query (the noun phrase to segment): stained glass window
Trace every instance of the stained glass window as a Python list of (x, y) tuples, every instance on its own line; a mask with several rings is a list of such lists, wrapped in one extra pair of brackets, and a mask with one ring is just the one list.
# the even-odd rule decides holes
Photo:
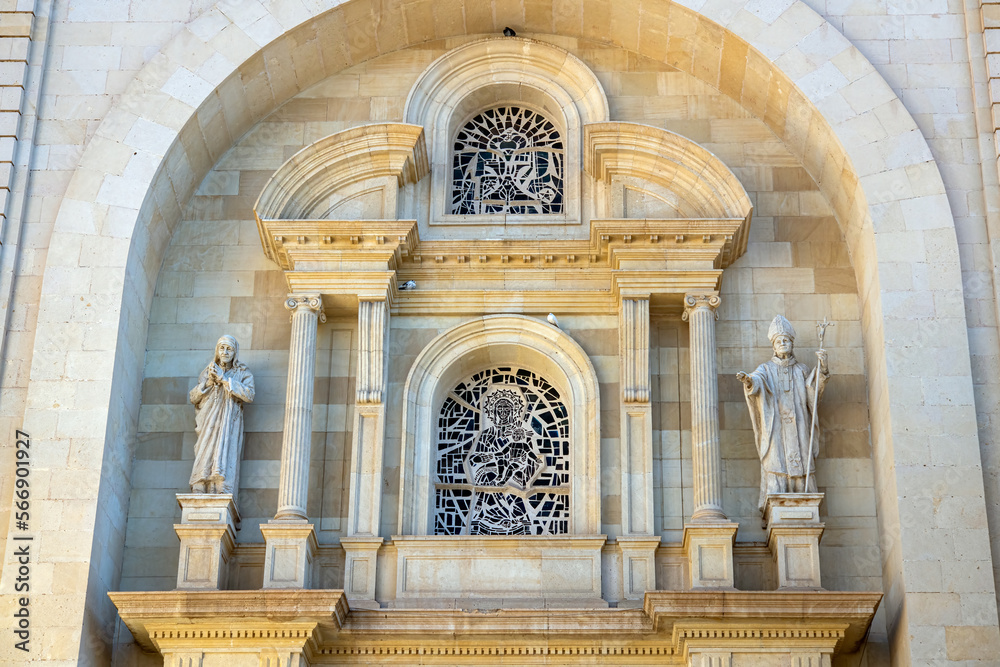
[(569, 531), (570, 451), (568, 412), (556, 389), (544, 379), (528, 370), (515, 367), (497, 367), (475, 374), (449, 392), (439, 415), (436, 466), (435, 535), (544, 535), (565, 534)]
[(564, 209), (563, 188), (563, 170), (564, 148), (563, 140), (554, 124), (533, 110), (512, 106), (504, 106), (485, 111), (474, 117), (458, 132), (454, 145), (452, 214), (545, 214), (562, 213)]

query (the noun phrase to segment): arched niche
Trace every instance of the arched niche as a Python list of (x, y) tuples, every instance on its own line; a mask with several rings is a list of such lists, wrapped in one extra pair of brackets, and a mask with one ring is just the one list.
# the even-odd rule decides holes
[(509, 364), (527, 368), (544, 377), (556, 387), (569, 410), (571, 445), (571, 512), (570, 535), (594, 535), (600, 532), (600, 484), (599, 455), (600, 435), (599, 390), (594, 368), (583, 349), (562, 330), (528, 316), (498, 315), (473, 319), (445, 331), (428, 344), (414, 362), (404, 388), (404, 395), (399, 520), (402, 535), (428, 535), (432, 532), (433, 480), (437, 420), (446, 395), (460, 381), (472, 373), (493, 366)]
[(506, 216), (504, 223), (580, 223), (580, 177), (583, 127), (587, 124), (605, 121), (610, 117), (607, 98), (595, 74), (580, 60), (566, 51), (551, 44), (527, 39), (505, 37), (480, 40), (460, 46), (434, 61), (420, 76), (408, 95), (404, 111), (405, 122), (423, 126), (428, 134), (431, 167), (430, 224), (490, 224), (497, 216), (450, 215), (448, 210), (451, 188), (452, 143), (459, 128), (477, 112), (505, 104), (521, 105), (543, 114), (559, 128), (566, 142), (564, 213), (549, 215)]

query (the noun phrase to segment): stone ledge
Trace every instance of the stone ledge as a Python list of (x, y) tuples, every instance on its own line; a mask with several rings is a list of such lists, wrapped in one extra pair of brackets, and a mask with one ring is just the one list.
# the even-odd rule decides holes
[(183, 626), (188, 630), (205, 630), (215, 634), (222, 632), (237, 642), (238, 630), (254, 628), (254, 635), (274, 631), (285, 633), (294, 630), (293, 634), (300, 634), (302, 624), (320, 625), (338, 629), (342, 627), (349, 610), (343, 590), (268, 589), (248, 591), (195, 591), (181, 590), (154, 592), (112, 592), (108, 594), (122, 619), (138, 643), (147, 651), (157, 651), (156, 636), (169, 632), (169, 626)]
[(773, 652), (817, 651), (829, 654), (856, 652), (882, 598), (881, 593), (813, 591), (807, 592), (648, 591), (643, 609), (578, 608), (514, 609), (406, 609), (350, 610), (342, 590), (263, 590), (259, 591), (176, 591), (109, 594), (137, 642), (148, 651), (231, 648), (242, 651), (270, 646), (308, 646), (309, 653), (345, 657), (366, 655), (370, 650), (379, 655), (545, 655), (566, 650), (568, 655), (649, 656), (676, 662), (690, 652), (710, 648), (733, 652), (763, 650)]
[(791, 591), (757, 592), (704, 590), (695, 592), (651, 591), (646, 593), (644, 611), (652, 620), (654, 631), (672, 632), (678, 642), (695, 637), (702, 630), (729, 635), (732, 640), (751, 640), (755, 642), (771, 639), (781, 639), (780, 633), (807, 631), (813, 633), (834, 630), (843, 632), (835, 645), (835, 653), (850, 653), (856, 650), (865, 635), (883, 595), (876, 592)]

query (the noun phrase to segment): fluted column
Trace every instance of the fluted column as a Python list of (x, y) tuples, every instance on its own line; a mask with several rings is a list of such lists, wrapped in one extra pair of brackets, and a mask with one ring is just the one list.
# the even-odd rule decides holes
[(289, 295), (284, 306), (291, 312), (292, 325), (279, 485), (278, 507), (275, 520), (306, 520), (312, 429), (312, 417), (317, 331), (318, 321), (325, 321), (321, 297), (317, 295)]
[(690, 392), (692, 440), (694, 510), (691, 522), (727, 520), (722, 505), (721, 460), (719, 426), (719, 411), (715, 332), (716, 309), (722, 301), (716, 293), (686, 295), (683, 319), (689, 323)]
[(733, 550), (738, 524), (729, 521), (722, 508), (721, 458), (719, 432), (719, 413), (715, 332), (716, 310), (721, 301), (716, 292), (685, 295), (683, 319), (689, 323), (689, 348), (691, 387), (693, 483), (694, 507), (691, 521), (685, 525), (682, 546), (688, 558), (688, 583), (691, 589), (732, 589), (734, 585), (734, 569)]
[(309, 588), (314, 559), (318, 547), (313, 526), (307, 519), (307, 508), (312, 431), (312, 411), (318, 322), (325, 321), (321, 295), (288, 295), (284, 305), (291, 312), (292, 325), (278, 499), (278, 508), (274, 519), (259, 526), (265, 541), (263, 588)]

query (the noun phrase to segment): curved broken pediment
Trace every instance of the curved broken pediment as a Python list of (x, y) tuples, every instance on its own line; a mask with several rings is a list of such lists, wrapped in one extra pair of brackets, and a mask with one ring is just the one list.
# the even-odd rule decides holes
[[(585, 125), (584, 169), (594, 178), (609, 184), (616, 180), (628, 182), (625, 187), (635, 190), (634, 182), (649, 183), (648, 196), (670, 203), (670, 207), (688, 218), (731, 218), (749, 221), (753, 204), (739, 180), (720, 159), (698, 144), (680, 135), (652, 126), (620, 122), (604, 122)], [(615, 217), (626, 217), (620, 211)]]
[(254, 207), (258, 223), (264, 220), (299, 220), (316, 219), (328, 212), (338, 199), (348, 199), (364, 190), (371, 190), (371, 183), (380, 179), (388, 190), (385, 195), (394, 203), (397, 189), (409, 183), (416, 183), (429, 172), (422, 126), (401, 123), (378, 123), (352, 128), (327, 136), (302, 149), (286, 161), (267, 182)]

